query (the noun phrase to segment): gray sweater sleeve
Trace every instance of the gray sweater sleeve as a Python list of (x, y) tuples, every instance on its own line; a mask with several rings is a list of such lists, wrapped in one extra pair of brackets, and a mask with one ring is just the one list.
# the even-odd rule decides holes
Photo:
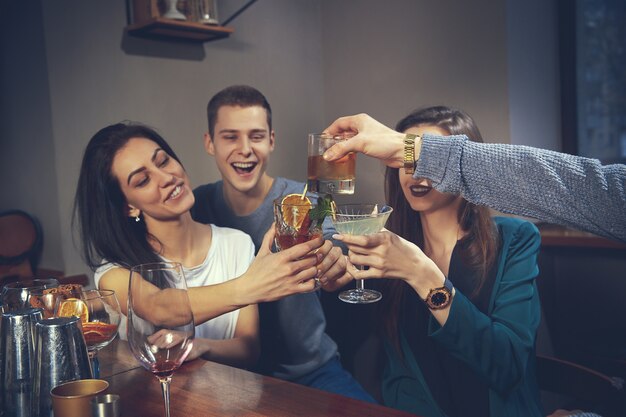
[(626, 242), (626, 165), (617, 164), (604, 166), (597, 160), (519, 145), (491, 144), (471, 142), (464, 136), (445, 137), (424, 135), (419, 159), (414, 177), (424, 177), (430, 179), (437, 191), (460, 194), (467, 200), (476, 204), (485, 205), (502, 212), (531, 217), (544, 221), (568, 226), (620, 241)]

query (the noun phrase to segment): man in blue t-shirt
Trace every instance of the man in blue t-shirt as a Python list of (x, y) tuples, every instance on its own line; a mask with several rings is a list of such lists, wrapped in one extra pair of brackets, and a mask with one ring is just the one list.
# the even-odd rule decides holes
[[(213, 156), (222, 177), (221, 181), (200, 186), (194, 190), (196, 202), (192, 212), (194, 218), (199, 221), (242, 230), (251, 236), (258, 251), (265, 233), (273, 223), (273, 200), (288, 194), (302, 194), (305, 184), (279, 177), (271, 178), (266, 171), (275, 144), (270, 105), (261, 92), (249, 86), (231, 86), (214, 95), (207, 107), (208, 129), (203, 140), (207, 153)], [(366, 401), (375, 402), (340, 364), (336, 343), (326, 334), (326, 323), (319, 296), (319, 291), (288, 296), (280, 300), (259, 305), (260, 322), (261, 356), (256, 370), (264, 374)], [(346, 263), (340, 249), (327, 241), (320, 250), (325, 256), (319, 265), (319, 279), (324, 289), (332, 291), (346, 284), (351, 278), (345, 271)], [(328, 220), (324, 225), (324, 235), (328, 240), (334, 231)]]

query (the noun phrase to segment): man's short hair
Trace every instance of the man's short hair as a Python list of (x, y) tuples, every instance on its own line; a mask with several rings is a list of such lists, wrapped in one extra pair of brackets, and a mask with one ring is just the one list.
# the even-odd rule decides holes
[(233, 85), (222, 90), (213, 96), (208, 103), (207, 108), (208, 127), (210, 136), (213, 137), (219, 109), (224, 106), (235, 106), (244, 107), (261, 106), (266, 110), (267, 122), (270, 132), (272, 129), (272, 121), (271, 108), (265, 96), (259, 91), (251, 86), (243, 85)]

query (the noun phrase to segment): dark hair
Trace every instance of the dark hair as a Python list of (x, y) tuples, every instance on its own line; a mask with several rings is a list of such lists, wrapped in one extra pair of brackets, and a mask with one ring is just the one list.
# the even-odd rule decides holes
[(233, 85), (222, 90), (213, 96), (210, 100), (207, 106), (207, 112), (209, 135), (213, 137), (219, 109), (224, 106), (237, 106), (244, 107), (261, 106), (266, 110), (267, 122), (270, 132), (272, 128), (272, 112), (269, 103), (264, 95), (259, 91), (251, 86), (243, 85)]
[(84, 152), (74, 204), (72, 223), (77, 228), (81, 238), (82, 254), (88, 266), (93, 269), (101, 265), (103, 260), (127, 267), (143, 263), (161, 261), (148, 240), (157, 240), (148, 232), (144, 221), (136, 222), (134, 218), (129, 217), (127, 204), (117, 178), (112, 174), (112, 166), (114, 158), (118, 152), (132, 138), (145, 138), (153, 141), (170, 156), (180, 163), (179, 159), (164, 139), (153, 129), (137, 123), (125, 122), (108, 126), (97, 132), (90, 140)]
[[(496, 229), (488, 208), (463, 200), (457, 216), (461, 229), (467, 233), (460, 243), (463, 250), (462, 256), (467, 265), (476, 272), (478, 279), (469, 298), (477, 296), (496, 257), (499, 243)], [(472, 141), (483, 142), (479, 129), (472, 118), (463, 111), (442, 106), (435, 106), (414, 111), (397, 123), (396, 131), (403, 132), (412, 127), (423, 125), (437, 126), (451, 135), (465, 135)], [(397, 168), (387, 167), (385, 175), (385, 191), (388, 204), (394, 208), (386, 227), (393, 232), (423, 248), (424, 238), (419, 213), (413, 210), (405, 197), (400, 184)], [(406, 292), (410, 290), (403, 281), (392, 279), (383, 282), (385, 294), (380, 307), (383, 311), (383, 330), (398, 347), (397, 327), (401, 306), (406, 300)]]

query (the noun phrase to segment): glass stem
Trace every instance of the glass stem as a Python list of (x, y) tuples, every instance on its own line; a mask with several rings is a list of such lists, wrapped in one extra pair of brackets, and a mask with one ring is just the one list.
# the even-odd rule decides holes
[(100, 377), (99, 362), (97, 355), (96, 357), (96, 352), (91, 352), (90, 350), (89, 355), (90, 362), (92, 373), (92, 375), (94, 379), (99, 379)]
[[(364, 281), (366, 280), (362, 279), (359, 279), (361, 280), (355, 280), (356, 282), (356, 290), (361, 292), (365, 290)], [(363, 270), (363, 267), (359, 265), (356, 265), (356, 268), (360, 270)]]
[(171, 376), (160, 378), (159, 379), (161, 386), (164, 400), (165, 412), (165, 417), (170, 417), (170, 388)]

